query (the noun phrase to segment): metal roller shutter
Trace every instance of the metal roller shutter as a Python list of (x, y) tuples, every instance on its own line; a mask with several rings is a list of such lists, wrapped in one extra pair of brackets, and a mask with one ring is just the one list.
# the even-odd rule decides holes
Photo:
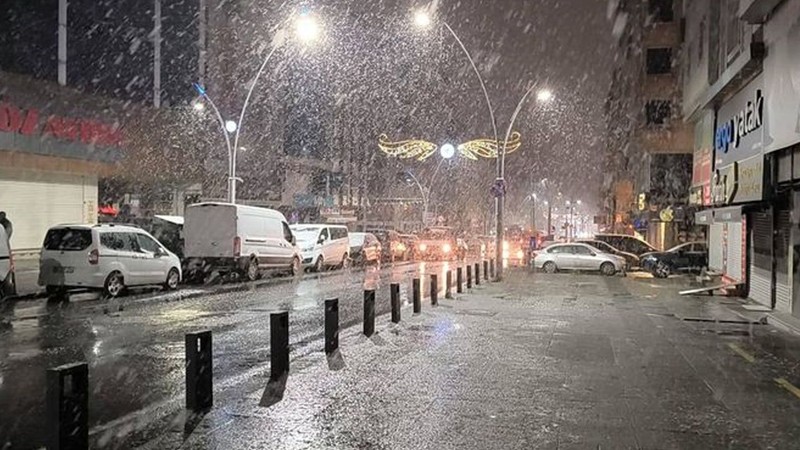
[(750, 247), (752, 251), (750, 262), (749, 287), (749, 297), (758, 303), (772, 307), (772, 272), (773, 250), (772, 227), (772, 214), (771, 210), (751, 214), (752, 228)]
[(709, 269), (716, 272), (723, 272), (723, 223), (712, 223), (709, 228)]
[(784, 311), (790, 311), (792, 302), (792, 280), (790, 274), (790, 263), (789, 252), (791, 248), (790, 244), (791, 224), (791, 210), (778, 210), (776, 218), (775, 251), (775, 308)]
[(64, 223), (94, 223), (97, 219), (97, 177), (66, 173), (3, 169), (0, 172), (0, 210), (5, 210), (13, 225), (12, 248), (19, 254), (39, 252), (44, 236), (48, 228), (54, 225)]
[(725, 223), (727, 230), (726, 236), (727, 240), (725, 259), (726, 270), (725, 275), (734, 280), (739, 281), (744, 281), (742, 258), (743, 254), (742, 247), (742, 223), (738, 222)]

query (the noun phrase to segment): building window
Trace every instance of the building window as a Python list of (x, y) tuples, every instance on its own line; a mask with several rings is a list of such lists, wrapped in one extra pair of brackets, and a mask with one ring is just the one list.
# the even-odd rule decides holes
[(647, 49), (646, 58), (647, 74), (663, 74), (671, 72), (672, 60), (672, 48), (651, 48)]
[(667, 124), (671, 115), (671, 102), (666, 100), (651, 100), (646, 103), (645, 107), (646, 121), (647, 125), (662, 125)]
[(654, 22), (671, 22), (674, 20), (673, 5), (673, 0), (649, 0), (649, 13), (653, 19)]

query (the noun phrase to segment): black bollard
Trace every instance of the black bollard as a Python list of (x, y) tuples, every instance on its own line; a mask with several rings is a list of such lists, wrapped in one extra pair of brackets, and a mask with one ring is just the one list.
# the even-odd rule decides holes
[(458, 267), (456, 273), (456, 292), (458, 293), (462, 293), (463, 291), (463, 271), (462, 267)]
[(339, 315), (338, 298), (325, 299), (325, 354), (333, 354), (339, 347)]
[(364, 317), (363, 334), (369, 337), (374, 334), (375, 326), (375, 290), (364, 290), (363, 302), (364, 304)]
[(88, 437), (89, 433), (88, 420), (88, 363), (81, 362), (48, 369), (46, 373), (46, 428), (46, 449), (89, 449)]
[(489, 280), (490, 282), (489, 274), (488, 261), (484, 260), (483, 263), (483, 268), (484, 280), (488, 282)]
[(391, 283), (390, 286), (391, 315), (391, 321), (394, 323), (399, 323), (401, 320), (401, 312), (400, 291), (400, 287), (399, 283)]
[(438, 274), (430, 274), (430, 292), (431, 303), (434, 307), (438, 304)]
[(452, 298), (452, 270), (448, 270), (446, 273), (446, 281), (445, 298), (450, 299)]
[(480, 285), (480, 264), (475, 262), (474, 266), (475, 282), (475, 286)]
[(466, 275), (467, 279), (466, 284), (467, 289), (471, 289), (472, 287), (472, 266), (468, 264), (466, 267)]
[(289, 355), (289, 312), (270, 313), (270, 341), (271, 353), (270, 357), (271, 363), (271, 370), (270, 381), (279, 381), (285, 375), (289, 373), (290, 366)]
[(186, 379), (186, 408), (192, 411), (202, 411), (210, 408), (213, 404), (212, 339), (212, 333), (209, 329), (201, 332), (193, 333), (187, 333), (185, 337)]
[(490, 266), (491, 278), (494, 279), (495, 275), (495, 261), (492, 257), (492, 259), (490, 259)]
[(416, 315), (421, 312), (421, 287), (419, 278), (414, 278), (412, 281), (413, 306), (413, 311)]

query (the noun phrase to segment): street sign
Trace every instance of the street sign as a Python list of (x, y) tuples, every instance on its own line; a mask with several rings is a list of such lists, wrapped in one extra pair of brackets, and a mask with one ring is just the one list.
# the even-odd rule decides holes
[(506, 185), (504, 179), (496, 179), (494, 183), (491, 188), (491, 192), (494, 197), (499, 198), (505, 196), (506, 192)]

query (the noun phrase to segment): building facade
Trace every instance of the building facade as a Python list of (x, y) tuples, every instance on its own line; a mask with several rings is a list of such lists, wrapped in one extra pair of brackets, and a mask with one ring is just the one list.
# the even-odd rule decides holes
[(617, 54), (606, 108), (608, 119), (605, 192), (606, 227), (611, 231), (640, 235), (658, 248), (667, 248), (683, 240), (691, 239), (692, 222), (687, 206), (691, 178), (693, 129), (680, 119), (681, 103), (681, 73), (680, 68), (682, 3), (669, 0), (629, 1), (621, 0), (612, 4), (611, 18), (617, 43)]
[(692, 203), (706, 209), (696, 214), (696, 221), (707, 226), (709, 239), (709, 268), (718, 272), (743, 295), (778, 312), (800, 316), (800, 278), (796, 271), (800, 258), (795, 249), (800, 249), (800, 198), (797, 194), (800, 178), (795, 163), (800, 137), (800, 108), (800, 56), (796, 51), (800, 38), (800, 0), (742, 0), (717, 2), (709, 0), (687, 2), (686, 50), (682, 56), (687, 73), (684, 79), (684, 120), (695, 127), (694, 166), (691, 196)]

